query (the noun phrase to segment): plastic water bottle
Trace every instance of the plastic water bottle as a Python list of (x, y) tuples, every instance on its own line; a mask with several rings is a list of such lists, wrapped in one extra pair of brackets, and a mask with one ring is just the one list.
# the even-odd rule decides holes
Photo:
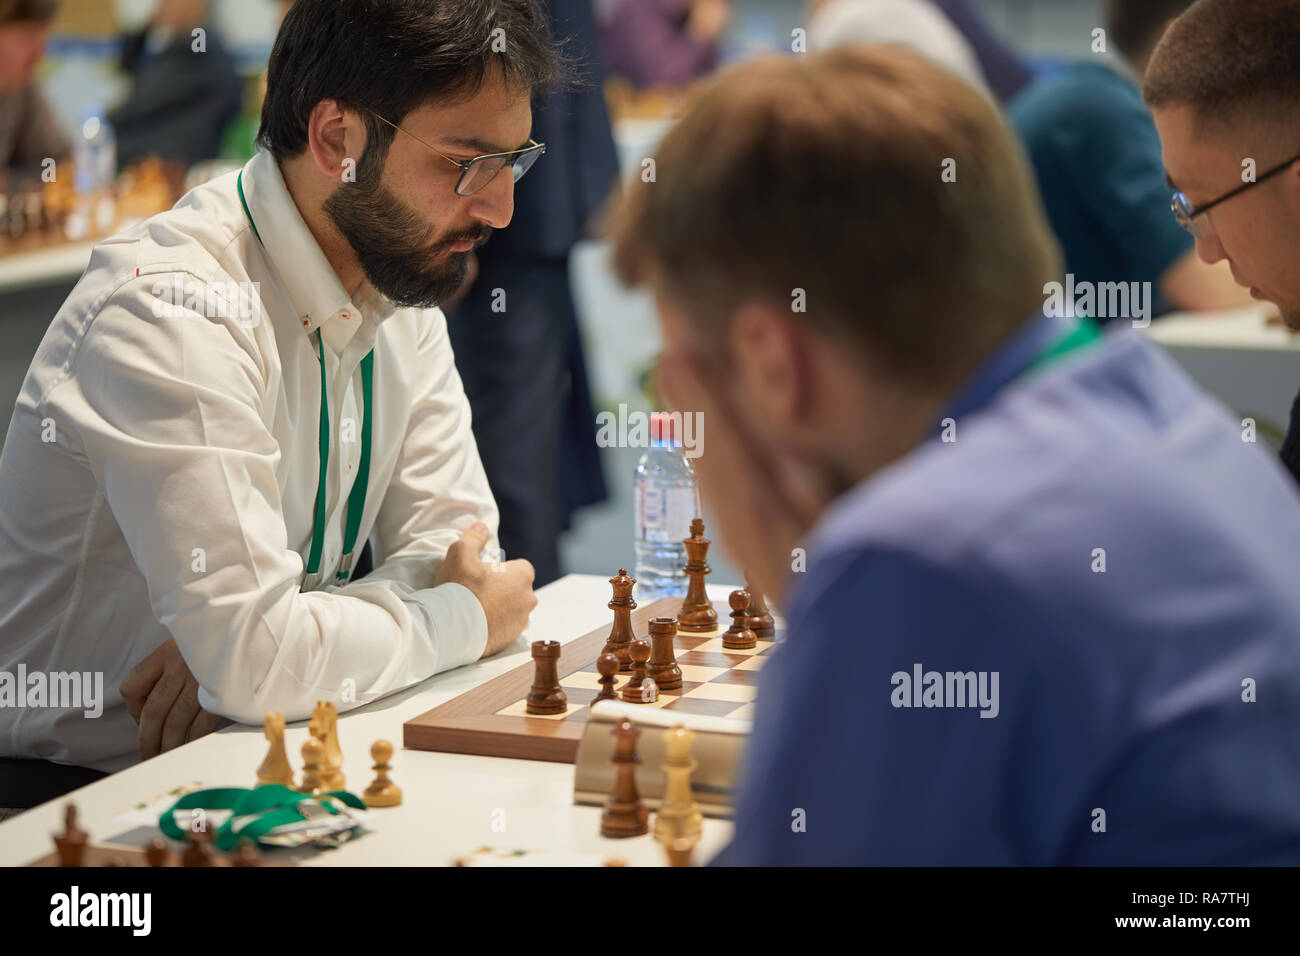
[(679, 436), (674, 434), (672, 417), (664, 413), (654, 413), (650, 421), (650, 445), (636, 465), (634, 489), (635, 515), (634, 541), (635, 555), (636, 600), (644, 603), (666, 596), (685, 596), (688, 582), (684, 569), (686, 556), (683, 540), (689, 536), (691, 519), (702, 515), (699, 485), (690, 461), (682, 449)]
[(116, 215), (112, 192), (116, 176), (116, 143), (114, 130), (101, 109), (94, 108), (87, 111), (73, 144), (74, 184), (78, 199), (75, 212), (69, 219), (67, 230), (70, 238), (78, 239), (105, 233), (114, 225)]

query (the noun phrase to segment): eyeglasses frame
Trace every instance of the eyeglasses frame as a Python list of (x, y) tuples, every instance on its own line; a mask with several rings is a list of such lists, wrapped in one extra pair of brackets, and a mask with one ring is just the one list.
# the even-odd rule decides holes
[(376, 118), (424, 146), (461, 170), (461, 174), (454, 191), (457, 195), (462, 197), (475, 195), (488, 185), (501, 170), (496, 173), (478, 189), (471, 193), (461, 193), (461, 187), (473, 165), (484, 160), (515, 156), (514, 161), (501, 165), (503, 170), (508, 165), (512, 170), (519, 157), (532, 152), (538, 152), (538, 158), (546, 153), (546, 145), (529, 138), (530, 146), (516, 150), (479, 155), (463, 162), (452, 158), (407, 130), (382, 116), (373, 110), (367, 109)]
[(1198, 239), (1204, 239), (1204, 233), (1195, 220), (1219, 205), (1285, 171), (1300, 160), (1300, 153), (1298, 155), (1268, 170), (1251, 181), (1243, 183), (1217, 198), (1198, 207), (1192, 207), (1186, 196), (1182, 191), (1175, 188), (1171, 201), (1171, 208), (1180, 225)]

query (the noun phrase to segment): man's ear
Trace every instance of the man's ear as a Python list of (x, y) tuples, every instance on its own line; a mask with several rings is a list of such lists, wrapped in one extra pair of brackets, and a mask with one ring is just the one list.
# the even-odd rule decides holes
[(342, 181), (349, 172), (354, 173), (365, 147), (366, 137), (364, 122), (356, 111), (342, 106), (337, 100), (325, 99), (317, 103), (309, 116), (308, 129), (308, 146), (315, 164), (322, 174), (336, 181)]
[(762, 422), (779, 435), (797, 430), (810, 412), (811, 384), (811, 361), (805, 330), (799, 327), (792, 317), (769, 305), (753, 302), (741, 305), (733, 315), (728, 327), (727, 337), (730, 354), (730, 372), (735, 378), (736, 389), (748, 406), (754, 421)]

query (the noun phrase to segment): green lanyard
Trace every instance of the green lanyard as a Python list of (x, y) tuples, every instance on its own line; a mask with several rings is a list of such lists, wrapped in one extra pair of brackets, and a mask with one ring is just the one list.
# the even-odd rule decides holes
[[(216, 832), (214, 842), (219, 850), (232, 851), (243, 838), (255, 840), (277, 827), (300, 822), (306, 818), (300, 807), (307, 801), (315, 801), (330, 815), (340, 812), (326, 797), (333, 798), (354, 809), (365, 810), (365, 805), (361, 799), (344, 790), (325, 792), (313, 797), (280, 785), (263, 785), (254, 789), (236, 788), (216, 788), (193, 792), (182, 797), (159, 818), (159, 826), (163, 833), (174, 840), (185, 842), (186, 835), (174, 818), (177, 811), (201, 809), (205, 812), (215, 810), (232, 810), (231, 815)], [(237, 821), (244, 823), (239, 830), (234, 829)]]
[[(345, 582), (351, 574), (351, 558), (355, 548), (365, 504), (369, 474), (372, 426), (373, 348), (360, 362), (363, 397), (362, 451), (357, 474), (347, 501), (343, 553), (335, 580)], [(327, 513), (327, 480), (330, 448), (330, 432), (327, 387), (322, 335), (318, 329), (318, 354), (321, 373), (321, 406), (319, 418), (319, 459), (318, 486), (311, 547), (306, 568), (308, 574), (318, 574), (320, 567)], [(261, 238), (247, 205), (242, 185), (242, 170), (237, 177), (237, 189), (242, 207), (259, 242)]]
[(1071, 353), (1100, 341), (1104, 335), (1094, 321), (1082, 316), (1071, 330), (1057, 339), (1035, 358), (1027, 370), (1036, 370), (1051, 364)]

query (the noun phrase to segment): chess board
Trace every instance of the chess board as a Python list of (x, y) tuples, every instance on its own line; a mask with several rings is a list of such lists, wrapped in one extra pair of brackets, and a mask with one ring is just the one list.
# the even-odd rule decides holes
[[(145, 852), (137, 848), (88, 844), (83, 851), (80, 867), (149, 867)], [(29, 867), (62, 867), (58, 852), (51, 852), (25, 865)], [(166, 867), (181, 867), (181, 852), (169, 850), (165, 863)], [(233, 867), (230, 858), (217, 852), (212, 863), (214, 867)], [(271, 862), (263, 859), (258, 866), (280, 868), (297, 864), (282, 862)]]
[[(83, 853), (81, 865), (85, 867), (102, 867), (111, 866), (144, 867), (148, 866), (143, 849), (134, 848), (87, 845)], [(60, 867), (61, 863), (57, 852), (51, 852), (27, 864), (30, 867)], [(168, 866), (179, 866), (179, 855), (172, 853)], [(223, 859), (216, 865), (227, 866), (230, 865)]]
[[(404, 724), (404, 747), (415, 749), (573, 763), (599, 687), (595, 664), (613, 625), (612, 611), (608, 623), (562, 646), (557, 671), (569, 704), (562, 714), (543, 716), (526, 714), (525, 703), (536, 668), (531, 660)], [(747, 720), (752, 717), (759, 671), (781, 633), (779, 621), (776, 638), (759, 638), (756, 648), (742, 650), (722, 648), (722, 634), (730, 623), (725, 604), (713, 602), (723, 626), (712, 632), (678, 632), (674, 643), (677, 662), (684, 678), (680, 689), (658, 691), (658, 700), (636, 706), (678, 713)], [(675, 617), (681, 598), (664, 598), (631, 612), (632, 626), (636, 637), (647, 638), (651, 617)], [(619, 673), (618, 691), (628, 681), (628, 672)]]

